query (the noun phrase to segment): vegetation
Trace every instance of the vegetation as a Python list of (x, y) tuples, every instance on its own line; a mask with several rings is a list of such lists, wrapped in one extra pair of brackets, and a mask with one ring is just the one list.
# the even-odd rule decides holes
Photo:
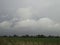
[(58, 36), (47, 36), (41, 35), (31, 36), (27, 35), (21, 36), (13, 35), (15, 36), (1, 36), (0, 39), (0, 45), (60, 45), (60, 37)]

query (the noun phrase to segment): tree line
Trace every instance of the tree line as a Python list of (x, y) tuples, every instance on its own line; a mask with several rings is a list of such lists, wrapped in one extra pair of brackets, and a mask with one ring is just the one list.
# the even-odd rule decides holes
[(40, 35), (36, 35), (34, 36), (30, 35), (32, 36), (28, 35), (24, 35), (20, 36), (16, 35), (11, 36), (3, 35), (5, 36), (0, 36), (1, 37), (14, 37), (25, 38), (60, 38), (60, 36), (56, 36), (48, 35), (50, 36)]

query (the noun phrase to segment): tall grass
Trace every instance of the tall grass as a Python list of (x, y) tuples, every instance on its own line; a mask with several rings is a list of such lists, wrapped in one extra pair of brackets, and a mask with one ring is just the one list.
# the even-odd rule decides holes
[(0, 37), (0, 45), (60, 45), (60, 38), (20, 38), (14, 37), (10, 38), (6, 37)]

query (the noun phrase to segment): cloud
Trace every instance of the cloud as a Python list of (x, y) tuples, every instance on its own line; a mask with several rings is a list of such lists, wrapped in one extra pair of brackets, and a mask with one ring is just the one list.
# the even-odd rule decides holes
[(17, 11), (19, 17), (21, 17), (21, 19), (27, 19), (31, 18), (32, 12), (31, 13), (31, 8), (19, 8)]
[[(40, 10), (40, 12), (39, 11), (37, 8), (32, 8), (32, 7), (23, 7), (23, 8), (19, 8), (17, 9), (17, 15), (16, 16), (14, 15), (14, 16), (11, 16), (11, 17), (13, 17), (13, 19), (11, 19), (12, 20), (12, 24), (14, 22), (16, 24), (16, 27), (18, 26), (19, 27), (20, 24), (20, 28), (22, 26), (23, 27), (23, 26), (33, 26), (33, 25), (41, 25), (41, 26), (44, 26), (45, 25), (45, 28), (46, 26), (50, 26), (51, 27), (52, 24), (51, 23), (53, 23), (53, 21), (51, 19), (48, 18), (40, 18), (42, 15), (40, 13), (43, 13), (41, 11), (43, 10), (44, 11), (43, 9), (42, 10)], [(35, 18), (37, 19), (38, 18), (38, 20), (36, 21)], [(18, 18), (18, 17), (20, 17)], [(41, 23), (43, 23), (41, 24)], [(50, 23), (50, 25), (49, 24)], [(40, 14), (40, 15), (39, 14)], [(10, 17), (10, 16), (9, 17)], [(15, 16), (15, 17), (14, 17)], [(7, 17), (6, 17), (7, 18)], [(20, 18), (20, 19), (19, 19)], [(31, 19), (32, 18), (32, 19)], [(40, 18), (40, 19), (39, 18)], [(18, 21), (17, 20), (18, 20)], [(17, 21), (17, 22), (16, 22)], [(51, 22), (50, 21), (51, 21)], [(17, 23), (17, 24), (16, 23)], [(48, 24), (47, 24), (48, 23)], [(36, 27), (37, 27), (37, 26)]]
[(43, 17), (45, 18), (41, 18), (38, 20), (28, 19), (17, 21), (19, 22), (16, 22), (13, 28), (14, 31), (15, 29), (16, 34), (19, 34), (17, 35), (22, 34), (30, 34), (28, 35), (32, 34), (31, 35), (35, 34), (33, 35), (38, 34), (53, 35), (57, 35), (60, 34), (59, 31), (60, 27), (60, 23), (56, 22), (49, 18)]
[(12, 24), (13, 23), (11, 23), (7, 21), (4, 21), (0, 23), (0, 28), (7, 29), (9, 29)]
[(16, 1), (12, 0), (9, 1), (7, 0), (3, 1), (0, 1), (1, 2), (0, 5), (0, 29), (1, 35), (4, 30), (5, 33), (5, 31), (10, 32), (14, 33), (13, 32), (17, 34), (18, 32), (20, 36), (21, 33), (27, 34), (25, 33), (33, 32), (31, 34), (34, 32), (45, 33), (50, 34), (54, 33), (55, 35), (57, 33), (58, 35), (58, 31), (60, 36), (60, 31), (59, 33), (60, 29), (60, 5), (59, 7), (60, 1), (58, 0), (53, 1), (55, 0), (14, 0)]
[[(57, 35), (57, 34), (60, 34), (60, 33), (58, 33), (56, 34), (56, 28), (59, 31), (60, 28), (59, 27), (60, 27), (60, 24), (53, 21), (53, 20), (50, 19), (50, 18), (40, 18), (39, 20), (27, 19), (26, 20), (20, 20), (20, 21), (15, 22), (15, 25), (13, 27), (11, 27), (13, 23), (13, 22), (8, 22), (8, 21), (5, 21), (0, 23), (0, 29), (2, 29), (2, 30), (0, 30), (1, 32), (3, 32), (3, 35), (7, 34), (6, 35), (9, 35), (10, 34), (13, 35), (13, 34), (17, 34), (17, 35), (29, 34), (29, 35), (36, 35), (36, 34), (46, 34), (47, 36), (48, 34), (50, 35), (50, 34)], [(53, 30), (55, 33), (53, 33)], [(15, 20), (15, 19), (14, 19)], [(58, 28), (59, 28), (59, 29)], [(2, 33), (1, 34), (2, 34)]]
[(55, 28), (59, 26), (59, 23), (57, 23), (52, 20), (48, 18), (40, 18), (40, 19), (36, 21), (36, 20), (31, 19), (21, 20), (23, 21), (18, 21), (15, 26), (16, 27), (36, 27), (49, 28), (54, 28), (55, 26)]
[(27, 20), (18, 21), (15, 26), (16, 27), (25, 27), (32, 26), (37, 23), (36, 22), (35, 20), (25, 19)]

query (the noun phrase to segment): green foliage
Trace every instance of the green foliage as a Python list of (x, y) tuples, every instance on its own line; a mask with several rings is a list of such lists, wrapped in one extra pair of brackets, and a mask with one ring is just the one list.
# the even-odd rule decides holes
[(60, 45), (60, 38), (25, 38), (13, 37), (0, 37), (0, 45)]

